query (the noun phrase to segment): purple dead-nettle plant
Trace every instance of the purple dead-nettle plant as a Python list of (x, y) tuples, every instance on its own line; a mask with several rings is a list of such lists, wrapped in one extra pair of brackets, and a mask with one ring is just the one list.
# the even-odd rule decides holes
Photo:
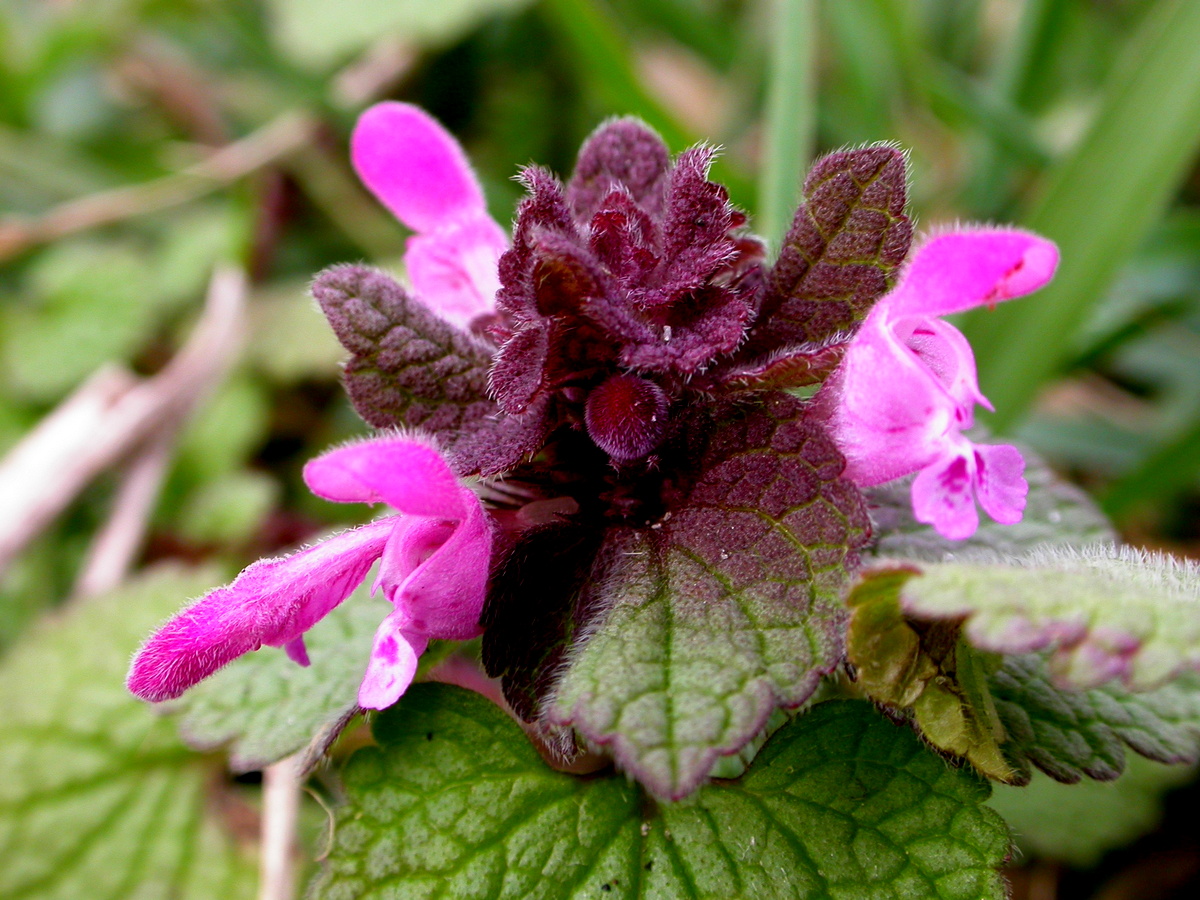
[(413, 232), (405, 258), (409, 289), (378, 269), (342, 264), (317, 275), (312, 292), (350, 356), (343, 378), (354, 407), (380, 435), (320, 456), (304, 471), (309, 488), (329, 501), (387, 503), (399, 512), (284, 558), (259, 562), (167, 623), (137, 654), (128, 685), (151, 701), (173, 697), (239, 655), (269, 643), (305, 665), (303, 634), (381, 563), (375, 585), (394, 606), (379, 628), (358, 696), (362, 707), (385, 708), (406, 691), (428, 640), (482, 637), (482, 664), (526, 727), (606, 751), (659, 798), (680, 799), (761, 733), (774, 709), (799, 707), (847, 657), (848, 587), (873, 536), (865, 489), (912, 474), (912, 515), (950, 540), (968, 539), (978, 528), (977, 502), (999, 524), (1020, 521), (1027, 491), (1020, 451), (968, 439), (979, 392), (970, 346), (941, 316), (1030, 293), (1050, 280), (1058, 260), (1054, 244), (1029, 233), (999, 228), (962, 228), (928, 237), (909, 261), (905, 156), (888, 144), (836, 152), (818, 160), (804, 183), (804, 198), (774, 263), (722, 186), (707, 178), (715, 150), (699, 145), (672, 158), (659, 137), (637, 119), (611, 119), (586, 140), (568, 182), (534, 166), (520, 173), (528, 194), (517, 210), (511, 240), (488, 214), (481, 189), (459, 145), (428, 114), (406, 104), (383, 103), (365, 112), (352, 138), (352, 161), (367, 187)]

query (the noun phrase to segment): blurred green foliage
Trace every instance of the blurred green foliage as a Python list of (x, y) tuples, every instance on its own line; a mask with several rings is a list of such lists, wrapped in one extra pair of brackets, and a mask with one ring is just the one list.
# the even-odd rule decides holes
[[(143, 375), (161, 368), (194, 323), (209, 272), (221, 260), (244, 265), (252, 279), (249, 334), (236, 371), (184, 429), (163, 488), (143, 561), (172, 557), (238, 565), (362, 512), (315, 501), (299, 481), (300, 465), (325, 446), (364, 431), (335, 384), (339, 349), (306, 295), (307, 278), (329, 263), (360, 259), (397, 266), (405, 234), (359, 186), (347, 162), (346, 139), (357, 113), (373, 101), (394, 96), (424, 105), (460, 136), (477, 166), (495, 217), (507, 222), (520, 195), (516, 167), (536, 160), (568, 173), (579, 142), (605, 115), (635, 113), (657, 127), (675, 151), (702, 139), (726, 148), (716, 174), (776, 239), (810, 157), (838, 146), (893, 140), (912, 152), (914, 208), (924, 228), (971, 220), (1010, 221), (1044, 230), (1066, 252), (1060, 279), (1040, 296), (972, 316), (966, 324), (978, 352), (983, 389), (1000, 407), (991, 425), (1014, 433), (1095, 493), (1133, 541), (1200, 550), (1200, 173), (1200, 4), (1188, 0), (369, 0), (4, 0), (0, 5), (0, 454), (101, 365), (114, 360)], [(107, 516), (114, 483), (105, 475), (0, 578), (0, 651), (68, 592), (91, 536)], [(250, 158), (286, 114), (308, 123), (305, 140)], [(248, 163), (232, 177), (190, 171), (230, 142)], [(81, 197), (98, 204), (104, 216), (80, 215)]]

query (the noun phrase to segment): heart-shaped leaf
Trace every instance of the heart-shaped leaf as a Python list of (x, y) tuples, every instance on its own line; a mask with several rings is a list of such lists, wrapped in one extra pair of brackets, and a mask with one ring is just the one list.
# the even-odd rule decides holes
[(797, 898), (820, 900), (855, 897), (984, 900), (1005, 896), (996, 868), (1008, 854), (1008, 835), (1000, 818), (984, 806), (989, 787), (963, 770), (948, 767), (910, 732), (885, 721), (867, 703), (824, 702), (775, 733), (743, 779), (702, 787), (689, 803), (655, 805), (625, 778), (609, 774), (582, 779), (547, 768), (515, 723), (482, 697), (442, 685), (420, 685), (375, 722), (376, 746), (356, 752), (343, 772), (348, 804), (338, 813), (333, 848), (310, 893), (315, 899), (340, 900), (370, 896), (441, 896), (531, 900), (594, 897), (687, 899), (716, 897)]
[(129, 658), (147, 632), (178, 607), (181, 598), (197, 594), (219, 577), (213, 573), (161, 569), (110, 595), (93, 599), (37, 628), (9, 652), (0, 668), (0, 856), (0, 896), (14, 900), (73, 900), (84, 897), (100, 900), (150, 900), (167, 897), (189, 900), (235, 900), (255, 895), (255, 862), (238, 845), (220, 812), (237, 808), (237, 798), (220, 787), (219, 761), (192, 753), (177, 738), (175, 724), (126, 692), (123, 681)]
[(844, 460), (818, 426), (803, 419), (801, 402), (777, 393), (761, 405), (744, 409), (716, 429), (688, 497), (660, 522), (648, 528), (611, 528), (585, 589), (587, 607), (603, 609), (569, 659), (549, 709), (549, 718), (558, 725), (574, 725), (591, 741), (611, 747), (618, 763), (658, 796), (679, 799), (701, 784), (719, 756), (734, 754), (762, 729), (774, 708), (800, 706), (841, 659), (845, 613), (839, 594), (866, 535), (865, 511), (854, 487), (840, 478)]

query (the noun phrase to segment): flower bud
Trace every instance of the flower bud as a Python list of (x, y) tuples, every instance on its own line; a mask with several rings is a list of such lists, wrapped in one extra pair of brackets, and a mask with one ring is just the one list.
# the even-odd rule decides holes
[(615, 460), (622, 462), (631, 461), (644, 456), (656, 447), (665, 433), (669, 403), (665, 393), (656, 383), (631, 374), (618, 374), (610, 377), (590, 393), (585, 405), (585, 422), (589, 434), (595, 443)]

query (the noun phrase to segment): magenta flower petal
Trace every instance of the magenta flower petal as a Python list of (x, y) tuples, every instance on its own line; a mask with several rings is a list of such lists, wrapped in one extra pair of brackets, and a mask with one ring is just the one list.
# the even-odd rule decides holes
[(494, 309), (496, 293), (499, 289), (498, 260), (508, 247), (507, 236), (497, 223), (482, 213), (473, 217), (450, 223), (430, 232), (415, 235), (408, 240), (405, 261), (410, 279), (416, 293), (445, 319), (466, 328), (477, 317), (489, 313)]
[(922, 469), (914, 480), (911, 488), (914, 514), (918, 521), (931, 525), (947, 539), (960, 540), (970, 537), (977, 529), (979, 522), (973, 491), (974, 481), (974, 460), (968, 455), (952, 454)]
[(980, 503), (989, 516), (1001, 524), (1014, 524), (1021, 520), (1028, 491), (1028, 484), (1023, 476), (1025, 462), (1017, 448), (1010, 445), (975, 445), (976, 475), (976, 490)]
[(886, 299), (889, 317), (893, 319), (908, 315), (941, 316), (1021, 296), (1043, 287), (1052, 277), (1058, 262), (1058, 251), (1053, 243), (1031, 233), (1013, 229), (980, 228), (943, 233), (931, 238), (918, 248), (895, 289)]
[(416, 232), (407, 245), (405, 263), (418, 298), (452, 324), (467, 329), (476, 318), (492, 312), (499, 284), (498, 263), (508, 244), (506, 232), (488, 216), (483, 192), (460, 145), (438, 122), (416, 106), (387, 101), (367, 109), (360, 118), (351, 139), (352, 163), (365, 184), (401, 221)]
[(394, 704), (410, 685), (417, 670), (419, 657), (428, 646), (428, 636), (407, 629), (407, 613), (401, 609), (385, 617), (377, 630), (369, 663), (358, 693), (358, 705), (366, 709), (384, 709)]
[[(174, 617), (152, 635), (135, 657), (126, 682), (130, 691), (145, 700), (158, 701), (174, 698), (230, 661), (263, 645), (288, 646), (343, 600), (362, 582), (373, 563), (381, 556), (395, 520), (385, 519), (339, 534), (288, 557), (258, 561), (242, 572), (231, 584), (211, 592)], [(291, 647), (291, 655), (296, 658), (296, 647)]]
[(385, 598), (395, 605), (399, 589), (412, 573), (438, 551), (454, 535), (458, 524), (447, 520), (416, 516), (403, 516), (398, 518), (397, 524), (384, 549), (381, 566), (372, 591), (383, 590)]
[(492, 543), (490, 522), (477, 497), (468, 489), (462, 488), (462, 502), (467, 511), (465, 518), (454, 527), (452, 532), (415, 567), (408, 567), (417, 554), (430, 547), (438, 534), (444, 534), (445, 523), (424, 521), (395, 531), (384, 552), (379, 581), (385, 595), (399, 608), (405, 609), (410, 617), (409, 628), (441, 639), (469, 639), (481, 633), (478, 623), (486, 594)]
[(887, 329), (869, 319), (860, 330), (828, 388), (837, 399), (831, 417), (835, 438), (847, 461), (846, 475), (864, 487), (883, 483), (923, 468), (944, 453), (945, 434), (954, 427), (956, 404), (926, 366)]
[(284, 645), (284, 649), (289, 658), (298, 664), (304, 667), (310, 666), (310, 662), (304, 637), (302, 635), (295, 638)]
[(397, 102), (384, 102), (367, 109), (360, 117), (351, 138), (351, 157), (354, 168), (368, 188), (400, 221), (417, 232), (428, 232), (457, 219), (474, 217), (486, 211), (483, 194), (460, 144), (435, 119), (416, 106)]
[(979, 526), (976, 499), (997, 522), (1013, 524), (1022, 517), (1027, 486), (1022, 476), (1024, 463), (1014, 446), (976, 446), (961, 434), (973, 426), (976, 403), (992, 408), (979, 389), (973, 353), (964, 335), (938, 316), (1008, 299), (1042, 286), (1052, 276), (1058, 260), (1057, 247), (1038, 236), (1017, 230), (981, 229), (940, 234), (921, 246), (897, 287), (878, 301), (846, 350), (842, 363), (823, 389), (818, 402), (827, 411), (834, 438), (847, 459), (846, 476), (865, 487), (917, 472), (912, 488), (914, 515), (950, 539), (967, 539)]
[(328, 452), (306, 464), (304, 471), (305, 482), (314, 494), (335, 502), (386, 503), (403, 513), (459, 520), (465, 512), (458, 480), (438, 450), (424, 441), (395, 437), (389, 437), (357, 442)]
[(941, 320), (927, 317), (914, 317), (895, 324), (896, 331), (903, 324), (911, 323), (912, 330), (904, 342), (907, 347), (933, 374), (937, 382), (953, 399), (958, 406), (957, 413), (960, 428), (967, 429), (973, 425), (973, 406), (977, 403), (991, 409), (991, 404), (979, 390), (974, 356), (966, 337), (954, 326)]

